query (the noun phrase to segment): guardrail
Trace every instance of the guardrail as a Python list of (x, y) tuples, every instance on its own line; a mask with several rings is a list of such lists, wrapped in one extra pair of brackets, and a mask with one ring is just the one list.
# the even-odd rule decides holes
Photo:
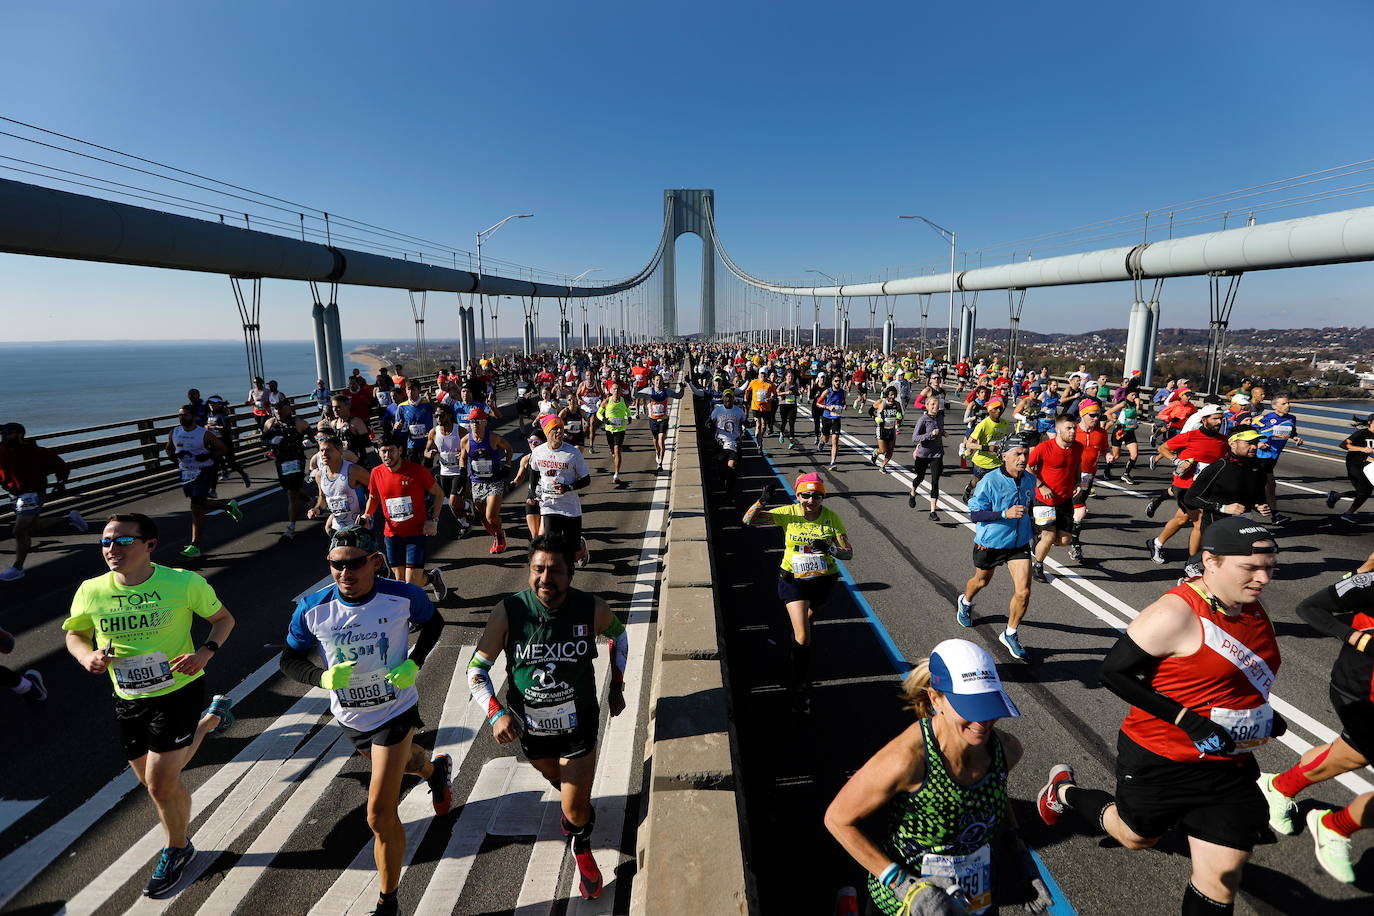
[(678, 412), (676, 450), (670, 494), (666, 564), (662, 581), (646, 743), (647, 811), (637, 837), (637, 860), (642, 890), (633, 896), (631, 916), (722, 916), (757, 912), (757, 898), (745, 858), (745, 833), (735, 773), (739, 763), (725, 660), (718, 631), (718, 605), (697, 433), (697, 399), (682, 398)]
[[(166, 456), (166, 443), (171, 430), (177, 426), (177, 415), (173, 413), (109, 423), (77, 430), (66, 430), (29, 436), (30, 441), (55, 450), (71, 468), (67, 494), (45, 501), (45, 506), (64, 511), (92, 504), (107, 504), (123, 490), (137, 490), (140, 496), (181, 486), (177, 464)], [(237, 444), (235, 459), (245, 466), (266, 460), (266, 450), (257, 437), (257, 428), (251, 413), (230, 413), (230, 430)], [(313, 424), (319, 420), (320, 408), (312, 393), (288, 396), (298, 416)], [(0, 492), (0, 519), (12, 517), (14, 509), (12, 497)], [(431, 374), (415, 377), (425, 384), (432, 383), (437, 376)]]

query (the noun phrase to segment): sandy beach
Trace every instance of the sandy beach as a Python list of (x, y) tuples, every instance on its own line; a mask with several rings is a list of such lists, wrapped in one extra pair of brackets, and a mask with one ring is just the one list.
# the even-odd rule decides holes
[(368, 367), (370, 371), (374, 373), (389, 364), (381, 357), (367, 348), (353, 349), (347, 354), (347, 358)]

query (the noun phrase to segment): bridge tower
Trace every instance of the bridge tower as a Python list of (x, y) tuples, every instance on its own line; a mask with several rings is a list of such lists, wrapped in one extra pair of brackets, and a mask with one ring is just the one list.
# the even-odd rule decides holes
[(701, 334), (706, 340), (715, 335), (715, 315), (714, 280), (715, 254), (708, 221), (714, 209), (714, 191), (709, 189), (667, 189), (664, 193), (665, 220), (668, 228), (662, 262), (662, 303), (661, 330), (665, 338), (677, 336), (675, 243), (683, 233), (695, 233), (702, 241), (701, 308)]

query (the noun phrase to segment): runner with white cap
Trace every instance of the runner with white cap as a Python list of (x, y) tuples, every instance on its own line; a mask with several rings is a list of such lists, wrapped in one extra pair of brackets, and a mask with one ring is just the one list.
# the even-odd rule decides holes
[[(949, 639), (938, 644), (904, 679), (901, 695), (918, 719), (871, 758), (848, 781), (826, 811), (825, 825), (851, 856), (868, 871), (869, 913), (894, 914), (984, 913), (1011, 884), (994, 870), (993, 843), (1009, 840), (1015, 845), (1032, 900), (1024, 905), (1028, 912), (1041, 913), (1054, 902), (1017, 831), (1008, 793), (1008, 774), (1024, 754), (1020, 741), (995, 729), (996, 720), (1021, 715), (1004, 688), (990, 653), (966, 639)], [(890, 815), (891, 834), (877, 842), (859, 825), (882, 809)]]
[(1176, 513), (1166, 524), (1160, 535), (1146, 542), (1152, 561), (1161, 565), (1165, 562), (1163, 551), (1164, 544), (1186, 524), (1191, 522), (1194, 527), (1189, 539), (1189, 556), (1195, 556), (1201, 548), (1203, 522), (1201, 510), (1188, 507), (1184, 501), (1185, 492), (1192, 486), (1197, 473), (1225, 455), (1228, 449), (1227, 439), (1220, 434), (1221, 410), (1215, 405), (1209, 405), (1196, 412), (1197, 427), (1172, 437), (1159, 447), (1159, 457), (1174, 463), (1172, 484), (1169, 490), (1151, 499), (1146, 508), (1146, 517), (1152, 517), (1156, 508), (1169, 495), (1174, 495), (1178, 505)]

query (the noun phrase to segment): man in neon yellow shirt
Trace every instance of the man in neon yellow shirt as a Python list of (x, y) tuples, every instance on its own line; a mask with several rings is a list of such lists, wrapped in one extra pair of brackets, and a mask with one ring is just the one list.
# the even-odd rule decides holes
[[(234, 627), (234, 619), (218, 600), (211, 585), (195, 572), (159, 566), (150, 561), (158, 540), (156, 524), (144, 514), (113, 515), (105, 525), (100, 542), (109, 573), (82, 582), (64, 624), (67, 650), (89, 673), (110, 675), (123, 749), (133, 771), (154, 802), (168, 840), (143, 894), (161, 898), (173, 892), (196, 851), (187, 836), (192, 801), (180, 775), (207, 734), (226, 730), (234, 721), (228, 696), (216, 696), (204, 712), (203, 671)], [(197, 616), (211, 623), (210, 637), (196, 650), (191, 637), (192, 622)]]
[(1004, 419), (1005, 405), (1001, 398), (994, 397), (986, 403), (987, 415), (974, 426), (965, 444), (965, 451), (970, 457), (971, 479), (964, 492), (964, 503), (968, 501), (978, 481), (986, 474), (1000, 467), (1002, 463), (1000, 455), (994, 448), (993, 444), (1007, 437), (1012, 431), (1012, 422)]

